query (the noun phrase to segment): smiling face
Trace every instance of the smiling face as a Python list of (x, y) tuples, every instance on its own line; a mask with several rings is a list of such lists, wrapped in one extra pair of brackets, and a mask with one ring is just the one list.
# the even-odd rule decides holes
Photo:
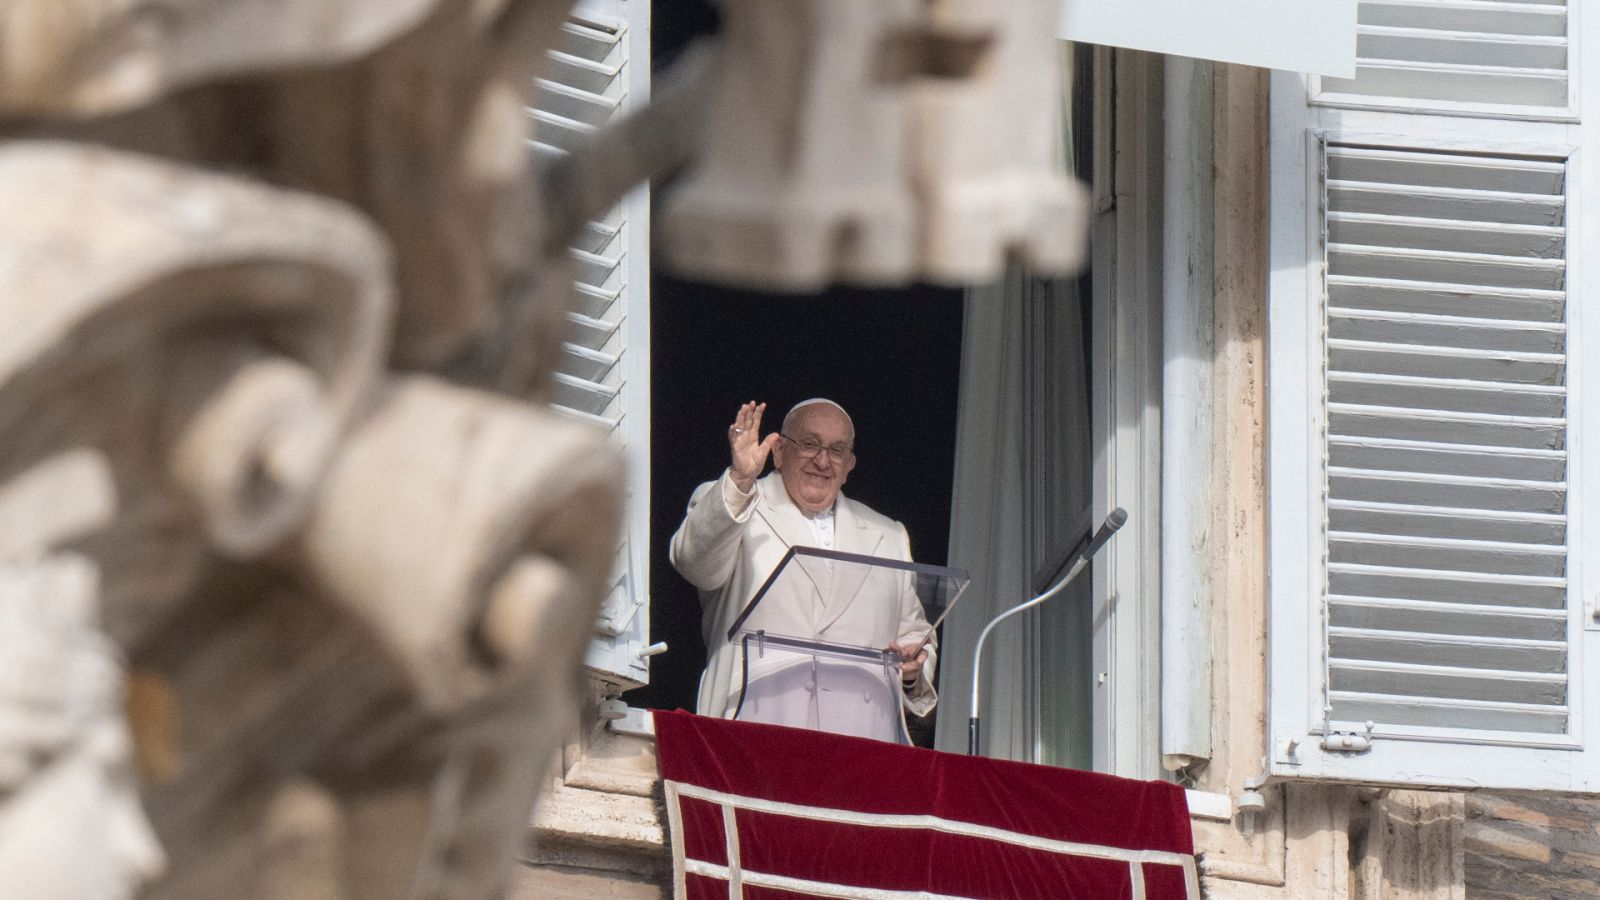
[[(834, 461), (826, 448), (853, 448), (854, 432), (848, 416), (829, 404), (817, 403), (803, 408), (786, 423), (784, 434), (791, 440), (780, 440), (773, 451), (775, 466), (792, 501), (808, 516), (823, 512), (831, 507), (856, 462), (853, 453), (849, 453), (842, 462)], [(808, 458), (802, 453), (800, 444), (814, 440), (825, 449)]]

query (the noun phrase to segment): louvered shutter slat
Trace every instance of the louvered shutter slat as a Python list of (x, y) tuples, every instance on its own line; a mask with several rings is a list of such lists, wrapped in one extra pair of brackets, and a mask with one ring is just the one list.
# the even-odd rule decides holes
[(1432, 665), (1345, 658), (1339, 661), (1331, 673), (1332, 691), (1347, 691), (1376, 696), (1391, 694), (1400, 697), (1432, 697), (1447, 701), (1510, 703), (1565, 708), (1566, 678), (1560, 673), (1492, 669), (1479, 667)]
[(581, 282), (601, 290), (619, 290), (622, 285), (623, 271), (621, 267), (622, 257), (616, 254), (608, 255), (573, 248), (571, 255), (578, 266), (578, 277)]
[(1330, 295), (1330, 335), (1337, 339), (1362, 342), (1457, 347), (1461, 349), (1540, 354), (1560, 353), (1565, 345), (1565, 326), (1560, 323), (1486, 319), (1368, 308), (1344, 308)]
[(1454, 25), (1454, 30), (1513, 35), (1539, 35), (1558, 36), (1565, 33), (1566, 15), (1565, 4), (1537, 2), (1493, 2), (1489, 0), (1386, 0), (1360, 3), (1358, 25), (1391, 26), (1431, 29)]
[[(1395, 406), (1410, 406), (1447, 411), (1529, 416), (1556, 416), (1564, 405), (1562, 386), (1511, 380), (1494, 382), (1441, 376), (1421, 376), (1401, 373), (1342, 371), (1330, 376), (1330, 383), (1337, 388), (1330, 393), (1340, 396), (1333, 402)], [(1415, 345), (1390, 342), (1388, 346), (1400, 352)], [(1518, 354), (1523, 356), (1546, 357), (1555, 354)], [(1497, 408), (1504, 404), (1508, 409)]]
[(1331, 437), (1328, 443), (1328, 464), (1335, 468), (1364, 469), (1425, 473), (1448, 471), (1456, 477), (1507, 478), (1538, 482), (1560, 480), (1565, 472), (1566, 453), (1558, 450), (1514, 449), (1413, 440), (1358, 438), (1340, 435)]
[(1330, 504), (1329, 529), (1342, 533), (1377, 532), (1399, 536), (1436, 536), (1465, 540), (1490, 540), (1496, 538), (1525, 543), (1541, 543), (1560, 539), (1566, 526), (1564, 516), (1547, 514), (1509, 513), (1496, 510), (1447, 510), (1422, 504), (1390, 503), (1383, 501), (1342, 501), (1337, 505)]
[(1547, 543), (1560, 540), (1567, 524), (1563, 514), (1515, 512), (1469, 508), (1451, 508), (1386, 500), (1330, 500), (1328, 511), (1328, 527), (1335, 532), (1378, 532), (1400, 536), (1435, 536), (1466, 540), (1502, 540), (1529, 543)]
[(585, 144), (596, 128), (583, 122), (537, 110), (534, 116), (540, 137), (538, 143), (549, 150), (564, 153), (569, 153)]
[(603, 222), (589, 222), (583, 227), (572, 245), (574, 249), (592, 254), (604, 255), (608, 247), (612, 246), (620, 233), (620, 228), (615, 224)]
[(1542, 70), (1566, 70), (1568, 45), (1565, 35), (1546, 36), (1464, 31), (1427, 27), (1384, 26), (1369, 22), (1358, 27), (1357, 54), (1360, 59), (1379, 61), (1414, 61), (1422, 63), (1481, 65)]
[[(1329, 428), (1336, 429), (1341, 438), (1369, 438), (1463, 444), (1490, 439), (1498, 441), (1494, 446), (1510, 449), (1551, 449), (1559, 447), (1565, 435), (1565, 422), (1505, 416), (1466, 416), (1441, 414), (1430, 411), (1392, 407), (1365, 407), (1331, 404), (1329, 408)], [(1473, 482), (1461, 481), (1463, 491)]]
[[(1569, 710), (1563, 705), (1478, 701), (1426, 696), (1409, 696), (1339, 690), (1330, 692), (1330, 697), (1359, 721), (1387, 721), (1398, 719), (1411, 721), (1420, 728), (1476, 729), (1537, 734), (1559, 734), (1565, 730)], [(1485, 773), (1486, 778), (1493, 779), (1493, 773)]]
[(1364, 470), (1330, 467), (1328, 479), (1330, 491), (1335, 497), (1360, 502), (1387, 502), (1418, 506), (1442, 508), (1448, 506), (1474, 511), (1486, 509), (1523, 513), (1559, 514), (1564, 509), (1564, 487), (1558, 483), (1529, 481), (1521, 482), (1499, 479), (1429, 478), (1423, 473)]
[(538, 82), (538, 104), (535, 112), (543, 112), (592, 127), (602, 125), (618, 112), (620, 105), (620, 98), (599, 95), (541, 78)]
[[(1566, 424), (1564, 420), (1525, 416), (1448, 414), (1424, 409), (1331, 403), (1329, 407), (1329, 425), (1340, 437), (1377, 438), (1463, 444), (1481, 441), (1494, 441), (1491, 447), (1512, 449), (1558, 449), (1565, 437)], [(1464, 488), (1474, 482), (1463, 479), (1459, 482)]]
[(568, 343), (562, 346), (562, 369), (582, 381), (596, 383), (603, 383), (620, 360), (620, 356), (598, 352), (579, 345)]
[(1382, 183), (1330, 179), (1327, 186), (1330, 200), (1349, 214), (1356, 214), (1547, 226), (1559, 223), (1564, 218), (1564, 198), (1547, 194), (1415, 186), (1402, 192)]
[(553, 51), (550, 55), (552, 72), (551, 79), (593, 95), (607, 96), (619, 89), (619, 76), (622, 70), (620, 64), (601, 59), (590, 59), (567, 52)]
[(1400, 566), (1383, 566), (1336, 562), (1328, 564), (1328, 595), (1425, 601), (1476, 602), (1494, 605), (1523, 605), (1547, 609), (1565, 609), (1565, 578), (1521, 576), (1423, 569)]
[(1558, 673), (1564, 672), (1566, 644), (1564, 639), (1547, 640), (1475, 635), (1458, 636), (1377, 628), (1365, 628), (1335, 625), (1329, 628), (1330, 642), (1339, 658), (1349, 660), (1389, 660), (1397, 658), (1427, 658), (1446, 666)]
[(1358, 65), (1358, 80), (1327, 79), (1329, 90), (1359, 90), (1381, 96), (1401, 96), (1417, 100), (1464, 101), (1491, 95), (1499, 102), (1510, 105), (1558, 107), (1565, 103), (1567, 86), (1565, 71), (1491, 66), (1478, 66), (1368, 61)]
[(1360, 533), (1330, 531), (1328, 537), (1330, 561), (1380, 566), (1423, 565), (1427, 567), (1458, 571), (1552, 577), (1561, 577), (1565, 570), (1565, 554), (1563, 548), (1548, 548), (1537, 545), (1408, 535)]
[(1548, 290), (1560, 289), (1564, 282), (1564, 268), (1560, 262), (1546, 259), (1512, 257), (1490, 253), (1430, 250), (1400, 247), (1378, 247), (1360, 244), (1330, 243), (1328, 247), (1329, 266), (1346, 275), (1403, 280), (1430, 280), (1442, 283), (1491, 287)]
[(619, 289), (606, 289), (578, 283), (574, 307), (579, 312), (593, 318), (602, 318), (622, 294)]
[(1478, 286), (1471, 289), (1437, 282), (1331, 275), (1325, 280), (1329, 303), (1344, 311), (1370, 310), (1399, 315), (1454, 315), (1477, 318), (1559, 323), (1564, 315), (1565, 293), (1557, 290), (1519, 289), (1495, 289)]
[(1329, 239), (1335, 243), (1349, 245), (1375, 245), (1392, 247), (1559, 260), (1564, 252), (1565, 230), (1556, 226), (1517, 224), (1488, 221), (1460, 221), (1422, 216), (1423, 210), (1414, 208), (1415, 215), (1404, 216), (1358, 212), (1339, 212), (1328, 216)]
[(1393, 629), (1401, 633), (1419, 632), (1434, 635), (1449, 635), (1475, 646), (1482, 645), (1478, 638), (1528, 639), (1559, 643), (1565, 640), (1566, 623), (1563, 611), (1481, 604), (1357, 597), (1331, 595), (1330, 600), (1330, 633), (1342, 629), (1361, 633)]
[(588, 381), (563, 372), (556, 372), (552, 393), (553, 401), (558, 407), (563, 407), (590, 415), (614, 428), (620, 420), (620, 410), (616, 408), (621, 386)]
[(1328, 181), (1350, 180), (1389, 185), (1394, 190), (1406, 191), (1421, 187), (1465, 189), (1560, 196), (1564, 184), (1565, 168), (1561, 162), (1412, 150), (1363, 147), (1344, 147), (1326, 159)]
[(581, 313), (573, 312), (567, 318), (570, 339), (573, 344), (592, 351), (601, 352), (614, 347), (619, 338), (625, 319), (621, 318), (610, 320), (588, 316)]
[(1507, 383), (1548, 384), (1560, 380), (1565, 368), (1565, 359), (1559, 354), (1516, 352), (1460, 347), (1420, 346), (1388, 342), (1328, 339), (1329, 361), (1342, 371), (1388, 372), (1399, 375), (1435, 375), (1443, 373), (1453, 377), (1478, 380), (1496, 380)]

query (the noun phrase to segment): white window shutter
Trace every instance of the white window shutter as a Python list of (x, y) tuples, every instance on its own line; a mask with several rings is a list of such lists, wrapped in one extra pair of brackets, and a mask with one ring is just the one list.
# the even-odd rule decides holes
[(1068, 40), (1290, 71), (1351, 75), (1356, 54), (1356, 0), (1119, 0), (1110, 3), (1091, 0), (1063, 0), (1057, 36)]
[(1269, 331), (1271, 578), (1269, 761), (1276, 776), (1379, 783), (1563, 790), (1600, 790), (1600, 693), (1583, 680), (1600, 662), (1593, 601), (1597, 587), (1585, 570), (1585, 509), (1600, 511), (1592, 476), (1599, 454), (1585, 406), (1600, 414), (1599, 328), (1587, 324), (1599, 296), (1580, 278), (1596, 228), (1580, 200), (1600, 186), (1584, 157), (1600, 148), (1591, 135), (1597, 117), (1575, 101), (1577, 45), (1563, 3), (1462, 0), (1385, 0), (1360, 4), (1359, 75), (1349, 81), (1278, 74), (1273, 85), (1271, 298)]
[(1566, 118), (1575, 115), (1569, 35), (1576, 31), (1576, 6), (1566, 0), (1513, 0), (1507, 3), (1484, 0), (1362, 0), (1357, 7), (1357, 73), (1355, 78), (1325, 78), (1313, 88), (1318, 101), (1339, 105), (1408, 110), (1422, 104), (1440, 111), (1469, 115)]
[[(585, 662), (592, 672), (625, 688), (648, 682), (649, 598), (649, 275), (648, 271), (649, 189), (641, 185), (616, 207), (586, 227), (571, 251), (577, 270), (576, 305), (571, 312), (551, 400), (559, 411), (605, 426), (624, 449), (629, 469), (627, 513), (615, 571)], [(606, 123), (639, 107), (648, 100), (650, 72), (649, 0), (582, 0), (565, 25), (539, 82), (534, 108), (536, 152), (547, 158), (566, 154)]]

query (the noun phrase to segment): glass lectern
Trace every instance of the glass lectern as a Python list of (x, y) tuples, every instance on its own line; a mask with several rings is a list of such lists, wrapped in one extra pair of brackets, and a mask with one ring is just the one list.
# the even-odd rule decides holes
[(791, 547), (730, 627), (728, 634), (742, 671), (741, 688), (734, 718), (907, 743), (897, 643), (915, 641), (933, 648), (936, 629), (971, 581), (964, 570), (808, 547)]

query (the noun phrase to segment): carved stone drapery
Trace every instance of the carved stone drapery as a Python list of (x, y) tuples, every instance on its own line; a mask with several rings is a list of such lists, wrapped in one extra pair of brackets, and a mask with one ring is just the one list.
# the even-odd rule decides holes
[[(728, 50), (686, 82), (711, 102), (678, 90), (665, 107), (605, 131), (549, 177), (528, 159), (527, 97), (571, 0), (0, 0), (0, 553), (0, 588), (23, 606), (67, 599), (86, 610), (69, 630), (32, 634), (24, 617), (0, 616), (0, 685), (36, 636), (46, 660), (102, 644), (106, 687), (128, 679), (126, 721), (107, 712), (35, 721), (26, 696), (0, 698), (0, 885), (42, 885), (36, 897), (250, 898), (491, 898), (504, 892), (549, 755), (575, 722), (580, 651), (591, 631), (616, 546), (624, 479), (603, 434), (542, 406), (567, 310), (571, 269), (561, 237), (639, 180), (690, 168), (668, 244), (689, 268), (774, 286), (977, 276), (1011, 252), (1063, 267), (1076, 197), (1038, 163), (1042, 123), (1019, 144), (963, 131), (995, 123), (983, 104), (1004, 99), (1006, 120), (1043, 114), (1052, 91), (1014, 95), (1005, 79), (1046, 59), (1042, 34), (1017, 26), (995, 1), (733, 3)], [(162, 847), (93, 848), (88, 813), (132, 817), (124, 836), (146, 833), (126, 790), (80, 793), (81, 805), (33, 802), (65, 772), (82, 785), (126, 765), (130, 727), (145, 808)], [(740, 74), (751, 64), (771, 66), (777, 105)], [(85, 574), (65, 587), (36, 573), (60, 564)], [(52, 758), (17, 763), (13, 748), (38, 746)], [(545, 205), (538, 192), (549, 185), (573, 195)]]
[[(389, 254), (377, 231), (340, 205), (152, 160), (75, 144), (0, 142), (0, 316), (0, 430), (0, 485), (67, 453), (92, 453), (102, 460), (114, 497), (101, 501), (93, 466), (61, 475), (67, 480), (27, 498), (34, 511), (0, 509), (0, 521), (11, 525), (5, 543), (25, 541), (40, 551), (67, 540), (83, 540), (101, 569), (109, 632), (128, 647), (192, 586), (206, 546), (233, 557), (250, 557), (281, 541), (305, 516), (339, 438), (379, 376), (392, 297), (385, 278)], [(102, 521), (77, 522), (74, 503), (111, 504)], [(40, 527), (40, 516), (63, 516), (62, 533)]]
[(1086, 195), (1061, 164), (1061, 84), (1055, 24), (1060, 12), (1059, 0), (896, 0), (866, 4), (825, 0), (734, 0), (725, 5), (726, 39), (707, 113), (705, 149), (664, 203), (663, 247), (668, 262), (690, 276), (799, 291), (817, 291), (835, 280), (884, 285), (919, 280), (956, 284), (995, 279), (1013, 256), (1039, 275), (1071, 274), (1085, 259)]
[[(0, 14), (0, 452), (0, 568), (45, 565), (67, 549), (96, 587), (78, 604), (104, 622), (106, 684), (106, 729), (69, 716), (38, 724), (23, 697), (0, 695), (0, 759), (47, 739), (58, 765), (14, 765), (0, 809), (0, 862), (26, 867), (31, 897), (128, 897), (166, 865), (147, 897), (494, 898), (507, 884), (548, 757), (574, 723), (580, 658), (614, 554), (622, 491), (621, 463), (600, 432), (524, 401), (393, 369), (456, 371), (510, 312), (553, 335), (564, 314), (564, 291), (536, 291), (541, 273), (563, 271), (542, 252), (522, 106), (570, 0), (309, 3), (277, 0), (168, 5), (17, 0)], [(126, 769), (126, 726), (114, 712), (119, 660), (129, 667), (128, 713), (150, 821), (160, 845), (97, 848), (70, 804), (38, 804), (61, 776)], [(34, 638), (45, 659), (73, 659), (67, 642), (7, 616), (0, 632), (0, 674)], [(90, 811), (129, 821), (123, 835), (150, 835), (127, 791), (82, 796)], [(34, 604), (54, 597), (40, 580), (0, 581), (0, 588)], [(478, 383), (503, 384), (492, 355), (478, 354)], [(542, 367), (523, 365), (519, 388), (533, 390)]]

